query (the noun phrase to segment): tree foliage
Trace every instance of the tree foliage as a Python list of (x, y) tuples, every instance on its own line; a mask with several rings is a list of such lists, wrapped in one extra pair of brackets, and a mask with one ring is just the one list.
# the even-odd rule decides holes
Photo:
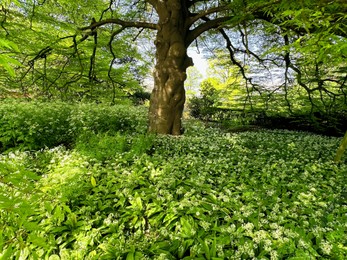
[[(110, 41), (111, 35), (115, 29), (111, 27), (99, 34), (95, 32), (80, 34), (77, 26), (83, 24), (87, 21), (91, 22), (104, 11), (104, 1), (45, 1), (41, 3), (37, 1), (22, 1), (16, 5), (10, 2), (2, 4), (2, 37), (5, 38), (1, 42), (4, 47), (11, 47), (10, 53), (5, 57), (17, 60), (16, 65), (20, 62), (21, 66), (7, 68), (12, 76), (14, 76), (13, 68), (16, 70), (16, 78), (2, 77), (3, 94), (17, 92), (27, 95), (41, 96), (50, 98), (57, 97), (65, 100), (73, 98), (81, 99), (86, 97), (99, 99), (108, 95), (108, 101), (114, 100), (117, 95), (125, 95), (130, 94), (138, 90), (147, 70), (147, 62), (143, 62), (130, 36), (121, 35)], [(16, 43), (11, 45), (7, 43)]]

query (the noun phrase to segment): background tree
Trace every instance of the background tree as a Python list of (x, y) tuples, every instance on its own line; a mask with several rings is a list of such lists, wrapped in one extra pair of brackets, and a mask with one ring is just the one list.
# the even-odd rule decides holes
[(203, 77), (203, 76), (200, 72), (196, 67), (189, 67), (187, 71), (187, 78), (185, 82), (185, 85), (186, 95), (188, 99), (199, 93), (199, 86), (202, 81)]

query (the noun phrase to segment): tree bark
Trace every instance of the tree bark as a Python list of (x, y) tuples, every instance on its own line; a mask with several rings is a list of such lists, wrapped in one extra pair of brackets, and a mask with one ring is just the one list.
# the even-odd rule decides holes
[(155, 42), (156, 48), (156, 63), (154, 73), (154, 88), (151, 95), (149, 114), (149, 132), (163, 134), (180, 135), (182, 132), (182, 125), (181, 121), (185, 102), (185, 95), (184, 82), (186, 78), (186, 69), (193, 64), (192, 59), (187, 56), (187, 45), (185, 41), (187, 30), (185, 26), (186, 17), (181, 4), (185, 1), (169, 0), (167, 1), (158, 1), (156, 8), (159, 16), (159, 20), (157, 26), (157, 33)]

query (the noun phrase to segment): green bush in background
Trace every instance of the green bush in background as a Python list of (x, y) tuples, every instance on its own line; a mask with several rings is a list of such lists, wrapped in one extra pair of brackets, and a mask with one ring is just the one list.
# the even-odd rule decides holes
[(37, 150), (46, 147), (51, 148), (62, 144), (68, 147), (74, 144), (77, 137), (83, 133), (89, 131), (95, 133), (108, 133), (125, 132), (132, 133), (137, 132), (142, 133), (146, 132), (146, 110), (142, 107), (135, 107), (123, 105), (114, 106), (110, 106), (98, 104), (69, 104), (61, 102), (41, 103), (43, 102), (12, 102), (0, 102), (0, 151), (4, 151), (8, 149), (16, 147), (25, 150)]

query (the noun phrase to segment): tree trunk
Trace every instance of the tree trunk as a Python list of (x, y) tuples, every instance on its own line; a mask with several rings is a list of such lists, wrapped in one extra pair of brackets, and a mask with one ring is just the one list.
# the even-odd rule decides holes
[(192, 59), (187, 56), (187, 47), (185, 41), (186, 34), (185, 23), (185, 18), (180, 1), (174, 0), (159, 1), (157, 8), (159, 19), (155, 43), (156, 47), (156, 64), (154, 72), (154, 88), (151, 95), (149, 114), (149, 132), (161, 134), (181, 135), (182, 131), (181, 119), (183, 112), (185, 100), (185, 95), (184, 82), (186, 78), (186, 69), (193, 64)]
[(334, 159), (334, 162), (339, 163), (341, 160), (342, 156), (345, 151), (347, 147), (347, 130), (346, 132), (337, 151)]

